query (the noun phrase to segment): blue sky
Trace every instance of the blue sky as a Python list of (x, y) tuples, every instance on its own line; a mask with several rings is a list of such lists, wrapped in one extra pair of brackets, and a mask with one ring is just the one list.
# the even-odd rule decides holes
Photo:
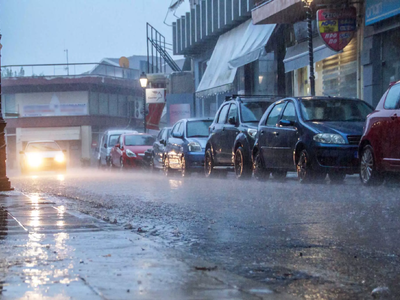
[[(172, 29), (163, 23), (172, 0), (0, 0), (0, 32), (3, 36), (1, 41), (3, 45), (2, 54), (2, 65), (21, 64), (66, 63), (66, 57), (64, 49), (68, 49), (69, 63), (80, 62), (97, 62), (106, 57), (115, 57), (146, 54), (146, 22), (148, 22), (165, 35), (167, 42), (172, 42)], [(184, 3), (177, 13), (179, 15), (189, 10), (189, 3)], [(170, 23), (176, 18), (170, 13), (166, 21)]]

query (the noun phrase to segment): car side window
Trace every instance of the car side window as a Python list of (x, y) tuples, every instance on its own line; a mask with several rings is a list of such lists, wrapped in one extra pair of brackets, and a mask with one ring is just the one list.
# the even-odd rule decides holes
[(271, 111), (266, 122), (266, 125), (269, 126), (275, 127), (281, 114), (283, 107), (284, 109), (285, 102), (282, 103), (278, 104), (271, 110)]
[(223, 107), (220, 112), (219, 115), (218, 120), (218, 124), (222, 124), (226, 123), (227, 116), (229, 107), (229, 104), (228, 104), (224, 106)]
[(181, 124), (178, 130), (179, 134), (183, 135), (184, 133), (185, 125), (184, 127), (184, 122), (181, 122)]
[(176, 134), (174, 133), (179, 133), (179, 129), (181, 125), (181, 122), (177, 123), (174, 127), (173, 126), (172, 133)]
[(230, 107), (230, 108), (228, 116), (228, 120), (233, 117), (234, 117), (236, 121), (237, 119), (238, 112), (236, 104), (232, 104)]
[(384, 108), (387, 109), (395, 109), (399, 107), (400, 93), (400, 84), (395, 84), (397, 85), (392, 86), (389, 91), (386, 98), (384, 105)]
[(159, 133), (157, 137), (157, 139), (158, 141), (162, 139), (163, 137), (163, 135), (165, 131), (163, 128)]
[(295, 122), (296, 120), (296, 116), (295, 107), (293, 102), (288, 102), (288, 103), (283, 113), (282, 119), (285, 120), (291, 121)]

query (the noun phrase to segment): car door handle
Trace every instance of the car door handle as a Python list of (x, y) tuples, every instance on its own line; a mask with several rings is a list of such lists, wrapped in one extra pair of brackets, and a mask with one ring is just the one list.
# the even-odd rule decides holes
[(397, 113), (394, 113), (391, 117), (392, 121), (393, 120), (397, 119), (398, 116)]

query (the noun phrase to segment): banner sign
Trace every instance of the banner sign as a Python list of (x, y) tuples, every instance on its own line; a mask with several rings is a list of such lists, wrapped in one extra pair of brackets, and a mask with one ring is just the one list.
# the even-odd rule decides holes
[(367, 26), (394, 16), (400, 14), (400, 0), (366, 0), (366, 14), (365, 23)]
[(148, 88), (150, 89), (146, 89), (146, 102), (147, 104), (152, 103), (165, 103), (166, 95), (166, 89), (162, 88)]
[(345, 9), (322, 9), (317, 11), (317, 16), (318, 30), (321, 37), (327, 46), (331, 49), (338, 52), (344, 49), (350, 42), (354, 36), (356, 29), (356, 10), (353, 6)]
[(60, 104), (56, 105), (50, 104), (42, 104), (38, 105), (32, 104), (23, 106), (23, 110), (22, 115), (24, 117), (32, 117), (55, 116), (70, 116), (87, 115), (87, 105), (83, 103), (76, 103), (74, 104)]

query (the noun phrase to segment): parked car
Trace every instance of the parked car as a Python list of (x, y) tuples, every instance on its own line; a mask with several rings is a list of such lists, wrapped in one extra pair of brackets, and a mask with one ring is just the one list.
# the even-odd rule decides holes
[(205, 147), (209, 133), (209, 127), (212, 123), (212, 119), (184, 119), (177, 122), (172, 128), (170, 137), (169, 137), (165, 148), (164, 169), (165, 176), (170, 176), (172, 171), (180, 171), (182, 176), (190, 176), (192, 172), (199, 171), (203, 171), (204, 165), (204, 155)]
[(64, 152), (56, 142), (52, 140), (42, 140), (40, 141), (32, 141), (27, 143), (25, 150), (20, 152), (21, 156), (20, 163), (21, 169), (21, 173), (25, 174), (30, 171), (43, 171), (47, 170), (64, 171), (66, 170), (66, 158)]
[(257, 138), (253, 151), (254, 174), (257, 179), (264, 179), (271, 173), (276, 178), (285, 178), (288, 171), (297, 171), (300, 182), (308, 182), (325, 178), (328, 172), (331, 181), (342, 182), (347, 174), (359, 173), (358, 145), (360, 140), (367, 115), (373, 111), (372, 107), (365, 102), (357, 99), (352, 99), (328, 97), (301, 97), (299, 98), (288, 98), (275, 102), (265, 113), (259, 123)]
[(378, 104), (374, 112), (369, 115), (366, 122), (364, 133), (361, 140), (359, 148), (359, 154), (361, 162), (360, 167), (360, 179), (364, 185), (377, 185), (383, 182), (386, 174), (395, 173), (400, 172), (400, 141), (399, 137), (400, 133), (400, 82), (393, 83), (385, 93)]
[(156, 138), (148, 134), (136, 133), (126, 133), (120, 135), (117, 142), (111, 151), (110, 155), (111, 159), (111, 166), (115, 168), (116, 167), (123, 169), (125, 168), (142, 167), (142, 162), (145, 155), (145, 151), (152, 147), (152, 146)]
[(164, 167), (164, 151), (171, 131), (171, 127), (166, 127), (162, 129), (161, 129), (154, 142), (152, 152), (152, 165), (154, 169), (162, 170)]
[(137, 131), (130, 130), (126, 130), (120, 129), (122, 130), (109, 130), (105, 131), (101, 138), (101, 139), (99, 146), (98, 161), (98, 166), (101, 167), (110, 167), (110, 153), (111, 151), (114, 147), (117, 142), (120, 135), (126, 133), (137, 133)]
[(224, 168), (234, 168), (237, 179), (242, 179), (250, 177), (252, 173), (252, 168), (251, 151), (253, 147), (257, 131), (257, 127), (258, 123), (266, 109), (275, 101), (279, 98), (275, 96), (233, 96), (227, 98), (225, 102), (220, 107), (213, 122), (210, 127), (210, 135), (206, 144), (205, 161), (205, 176), (210, 177), (216, 174), (216, 168), (226, 167)]

